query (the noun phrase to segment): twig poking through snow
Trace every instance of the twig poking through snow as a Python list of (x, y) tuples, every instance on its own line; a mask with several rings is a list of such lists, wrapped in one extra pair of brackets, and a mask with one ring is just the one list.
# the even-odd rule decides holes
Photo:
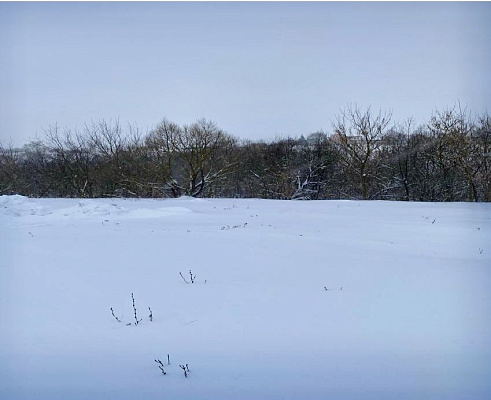
[(188, 364), (183, 365), (179, 364), (179, 367), (183, 370), (184, 374), (184, 375), (187, 379), (188, 376), (189, 370)]
[(165, 372), (163, 364), (160, 359), (155, 359), (154, 361), (158, 364), (159, 368), (164, 376), (165, 374), (166, 376), (166, 372)]
[(113, 317), (119, 322), (121, 323), (121, 320), (117, 317), (115, 315), (112, 306), (110, 309)]
[(133, 306), (135, 321), (135, 325), (137, 326), (142, 319), (138, 320), (137, 315), (137, 311), (136, 309), (134, 297), (133, 293), (131, 294), (132, 298)]
[(150, 315), (149, 313), (149, 317), (151, 323), (153, 320), (153, 316), (152, 311), (150, 307), (148, 307)]
[(193, 275), (192, 270), (189, 270), (190, 278), (191, 282), (188, 282), (184, 277), (180, 271), (179, 274), (184, 281), (184, 282), (188, 284), (190, 283), (194, 283), (196, 278), (196, 275)]
[(189, 283), (184, 277), (180, 271), (179, 274), (186, 284), (190, 284)]
[[(329, 291), (332, 289), (330, 289), (325, 286), (324, 287), (325, 291)], [(337, 290), (342, 291), (343, 290), (343, 286), (342, 286)]]
[(194, 283), (194, 281), (196, 277), (196, 275), (193, 275), (191, 270), (189, 270), (190, 277), (191, 281), (191, 283)]

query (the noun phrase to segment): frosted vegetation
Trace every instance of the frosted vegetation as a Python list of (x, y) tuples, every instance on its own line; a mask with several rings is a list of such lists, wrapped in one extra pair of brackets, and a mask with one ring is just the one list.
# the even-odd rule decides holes
[(487, 203), (441, 203), (337, 201), (295, 202), (290, 201), (177, 198), (164, 200), (82, 199), (30, 199), (20, 196), (0, 196), (0, 307), (2, 319), (0, 334), (0, 398), (12, 400), (111, 399), (350, 399), (490, 399), (491, 391), (491, 205)]
[(147, 132), (140, 131), (136, 125), (124, 127), (117, 121), (101, 121), (71, 128), (50, 126), (39, 139), (19, 148), (0, 143), (0, 195), (20, 194), (32, 197), (55, 197), (96, 198), (119, 197), (152, 198), (191, 196), (198, 197), (290, 199), (364, 199), (420, 201), (491, 201), (491, 117), (487, 114), (477, 116), (459, 106), (435, 112), (429, 121), (419, 125), (413, 120), (393, 121), (390, 113), (350, 105), (340, 112), (328, 130), (302, 134), (295, 137), (279, 137), (269, 141), (244, 141), (226, 132), (215, 123), (204, 119), (181, 125), (165, 119)]

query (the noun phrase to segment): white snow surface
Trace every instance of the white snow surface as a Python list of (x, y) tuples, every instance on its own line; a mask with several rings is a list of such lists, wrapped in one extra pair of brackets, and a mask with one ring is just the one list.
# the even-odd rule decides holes
[[(339, 400), (380, 399), (491, 399), (491, 204), (374, 202), (368, 201), (275, 201), (251, 199), (198, 199), (136, 200), (112, 199), (30, 199), (20, 196), (0, 196), (0, 399), (182, 399), (335, 399)], [(195, 283), (185, 284), (179, 272), (189, 281), (189, 269), (196, 275)], [(131, 296), (132, 292), (140, 322), (136, 327)], [(163, 375), (154, 360), (161, 359), (168, 374)], [(178, 364), (188, 364), (190, 372), (187, 379)], [(110, 307), (122, 323), (112, 317)], [(151, 307), (153, 322), (147, 318)]]

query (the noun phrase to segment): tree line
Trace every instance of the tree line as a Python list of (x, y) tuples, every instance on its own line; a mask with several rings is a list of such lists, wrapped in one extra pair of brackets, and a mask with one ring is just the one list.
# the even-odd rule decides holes
[(400, 124), (393, 122), (390, 113), (349, 105), (334, 118), (331, 132), (320, 131), (294, 138), (286, 137), (268, 141), (241, 140), (225, 132), (214, 122), (202, 119), (190, 124), (180, 125), (165, 119), (149, 132), (143, 133), (135, 126), (124, 127), (118, 122), (99, 121), (87, 124), (81, 129), (60, 129), (57, 125), (47, 128), (43, 139), (32, 141), (20, 149), (0, 144), (0, 194), (20, 194), (32, 197), (134, 197), (153, 198), (186, 196), (201, 197), (226, 197), (309, 200), (314, 199), (373, 199), (415, 201), (491, 201), (491, 119), (489, 115), (474, 116), (459, 107), (436, 111), (426, 124), (416, 125), (411, 118)]

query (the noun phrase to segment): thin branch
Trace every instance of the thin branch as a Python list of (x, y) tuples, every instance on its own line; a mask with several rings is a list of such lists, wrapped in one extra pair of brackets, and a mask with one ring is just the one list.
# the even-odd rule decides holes
[(160, 359), (156, 359), (154, 360), (158, 365), (158, 366), (161, 371), (163, 375), (166, 375), (166, 373), (164, 369), (164, 366)]
[(189, 283), (184, 277), (180, 271), (179, 274), (186, 284), (190, 284)]
[(113, 317), (119, 322), (121, 323), (121, 320), (117, 317), (116, 316), (114, 313), (112, 306), (110, 309)]
[(138, 320), (137, 316), (137, 312), (135, 304), (134, 296), (132, 292), (131, 297), (132, 295), (133, 306), (135, 321), (135, 325), (138, 325), (142, 320), (143, 319)]

